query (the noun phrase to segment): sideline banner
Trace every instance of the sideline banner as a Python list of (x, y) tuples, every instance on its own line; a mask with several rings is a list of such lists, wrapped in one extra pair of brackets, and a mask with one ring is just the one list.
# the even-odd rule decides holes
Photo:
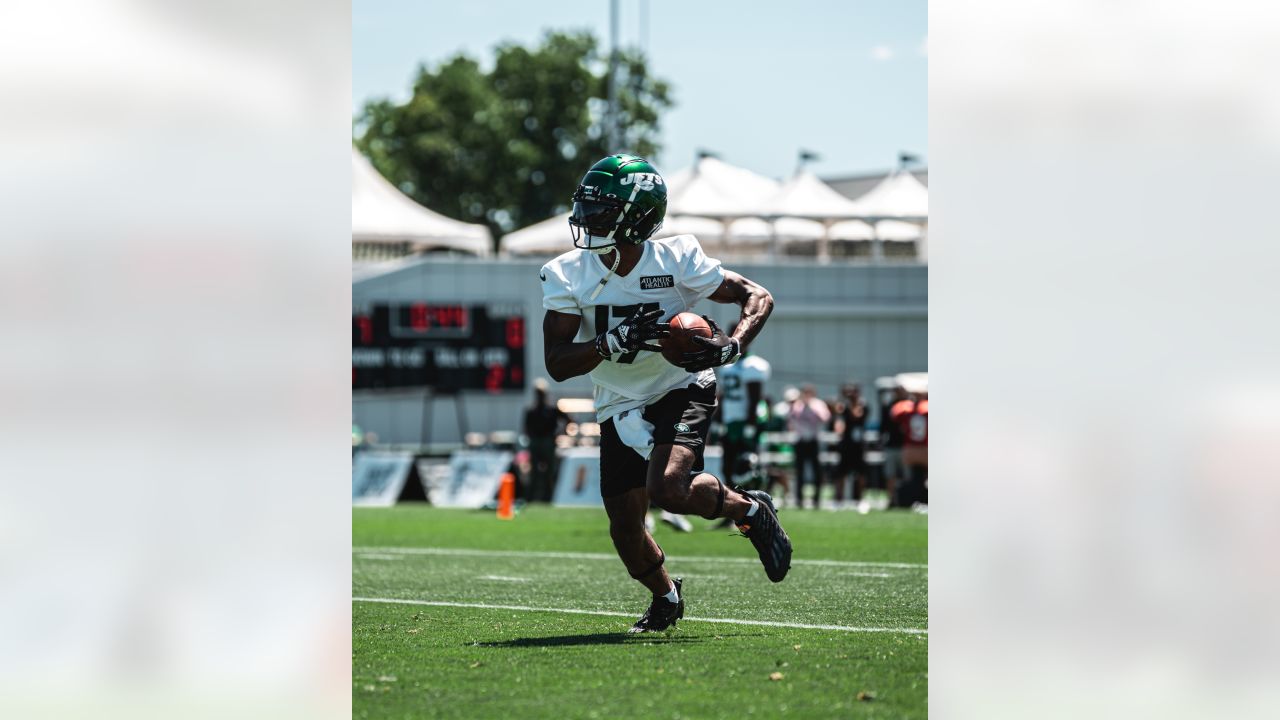
[(407, 453), (361, 451), (353, 458), (352, 471), (352, 506), (391, 507), (400, 496), (411, 473), (413, 454)]
[(509, 471), (513, 458), (513, 453), (508, 451), (484, 450), (462, 450), (453, 453), (450, 459), (448, 473), (434, 473), (430, 476), (424, 476), (428, 498), (431, 504), (439, 507), (480, 508), (494, 501), (502, 475)]
[[(559, 451), (560, 465), (553, 500), (553, 506), (572, 507), (603, 507), (603, 502), (600, 494), (599, 447), (577, 447)], [(724, 479), (722, 472), (722, 451), (716, 447), (707, 447), (704, 454), (705, 471)]]

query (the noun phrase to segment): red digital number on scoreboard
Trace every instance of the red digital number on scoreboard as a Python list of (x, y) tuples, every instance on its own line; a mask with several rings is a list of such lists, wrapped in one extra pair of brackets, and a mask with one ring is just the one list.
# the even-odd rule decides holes
[(506, 344), (508, 348), (517, 349), (524, 347), (525, 332), (524, 327), (524, 319), (520, 317), (515, 317), (507, 319), (505, 326)]
[(435, 305), (424, 303), (413, 303), (408, 306), (408, 327), (416, 332), (425, 333), (438, 329), (457, 330), (467, 330), (470, 326), (470, 314), (468, 308), (458, 305)]

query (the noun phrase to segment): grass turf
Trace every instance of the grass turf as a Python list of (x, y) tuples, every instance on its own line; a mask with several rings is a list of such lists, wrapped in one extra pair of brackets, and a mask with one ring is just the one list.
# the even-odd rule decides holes
[[(363, 718), (519, 718), (920, 717), (927, 716), (927, 634), (892, 631), (927, 628), (927, 516), (901, 512), (868, 514), (783, 511), (780, 516), (795, 544), (797, 562), (783, 584), (768, 583), (749, 543), (694, 517), (695, 533), (679, 534), (660, 524), (655, 535), (667, 554), (671, 575), (685, 577), (686, 618), (669, 634), (627, 636), (623, 632), (648, 604), (647, 591), (630, 579), (612, 551), (603, 510), (530, 508), (509, 523), (496, 520), (491, 513), (441, 509), (413, 504), (384, 509), (353, 510), (353, 596), (381, 600), (353, 602), (353, 716)], [(386, 600), (446, 602), (625, 613), (625, 617), (504, 609), (393, 604)], [(873, 633), (694, 621), (697, 617), (883, 629)]]

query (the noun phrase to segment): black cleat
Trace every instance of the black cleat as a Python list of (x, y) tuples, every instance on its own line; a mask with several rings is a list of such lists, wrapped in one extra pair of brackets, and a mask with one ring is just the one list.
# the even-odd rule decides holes
[(747, 490), (742, 492), (759, 503), (759, 507), (754, 516), (743, 519), (738, 525), (739, 530), (750, 540), (757, 551), (769, 579), (775, 583), (783, 581), (790, 567), (792, 548), (788, 535), (779, 523), (772, 498), (768, 493), (758, 490)]
[(673, 604), (662, 596), (655, 596), (649, 608), (644, 614), (628, 631), (629, 633), (660, 632), (675, 626), (678, 619), (683, 618), (684, 602), (682, 590), (682, 578), (674, 578), (673, 581), (679, 601)]

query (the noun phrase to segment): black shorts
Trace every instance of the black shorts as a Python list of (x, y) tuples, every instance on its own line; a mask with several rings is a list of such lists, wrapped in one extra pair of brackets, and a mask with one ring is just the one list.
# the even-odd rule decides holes
[(865, 443), (842, 443), (838, 445), (839, 459), (836, 473), (840, 475), (846, 475), (852, 472), (863, 473), (868, 469), (865, 459)]
[[(674, 444), (689, 448), (695, 455), (693, 470), (698, 473), (704, 469), (704, 450), (716, 404), (716, 388), (713, 382), (709, 387), (703, 388), (695, 384), (669, 392), (656, 402), (642, 409), (643, 418), (654, 426), (653, 445)], [(648, 461), (633, 449), (621, 442), (612, 418), (600, 425), (600, 485), (602, 498), (616, 497), (635, 488), (645, 487), (647, 482)]]

